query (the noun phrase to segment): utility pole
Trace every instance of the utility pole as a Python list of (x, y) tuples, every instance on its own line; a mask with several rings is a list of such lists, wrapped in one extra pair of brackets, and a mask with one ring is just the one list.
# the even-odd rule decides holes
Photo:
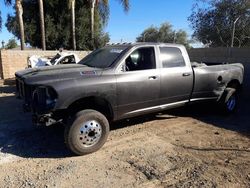
[(174, 31), (174, 35), (173, 42), (175, 45), (176, 37), (176, 31)]
[(145, 38), (148, 33), (146, 31), (143, 36), (143, 42), (145, 42)]
[(232, 37), (231, 43), (231, 47), (235, 46), (234, 45), (235, 32), (236, 24), (240, 18), (241, 16), (237, 17), (236, 19), (233, 23)]

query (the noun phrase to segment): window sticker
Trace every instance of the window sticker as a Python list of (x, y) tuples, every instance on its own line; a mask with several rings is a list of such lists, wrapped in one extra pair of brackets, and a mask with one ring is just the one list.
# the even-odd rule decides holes
[(111, 49), (110, 52), (113, 53), (120, 53), (124, 50), (118, 49)]

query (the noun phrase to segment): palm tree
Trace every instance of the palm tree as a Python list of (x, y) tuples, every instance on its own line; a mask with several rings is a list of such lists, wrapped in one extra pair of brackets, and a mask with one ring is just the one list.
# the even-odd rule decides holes
[(76, 31), (75, 24), (75, 0), (68, 0), (68, 4), (71, 11), (71, 27), (72, 41), (72, 45), (74, 52), (76, 49), (76, 34), (74, 33), (76, 33), (75, 29)]
[(39, 1), (38, 4), (39, 2), (39, 7), (40, 21), (41, 37), (42, 49), (45, 50), (46, 50), (46, 44), (45, 35), (45, 31), (44, 16), (44, 11), (43, 4), (43, 0), (37, 0)]
[(94, 13), (96, 4), (100, 2), (97, 0), (98, 1), (94, 0), (91, 0), (91, 39), (93, 44), (94, 42)]
[(16, 10), (18, 18), (19, 27), (20, 31), (21, 49), (22, 50), (24, 50), (25, 44), (24, 26), (23, 19), (23, 13), (22, 0), (16, 0)]
[[(94, 21), (95, 7), (101, 3), (105, 6), (108, 7), (109, 5), (109, 0), (90, 0), (91, 6), (91, 38), (93, 46), (94, 48), (94, 32), (95, 34), (94, 25)], [(124, 9), (125, 12), (128, 12), (129, 8), (129, 0), (118, 0), (122, 5)]]

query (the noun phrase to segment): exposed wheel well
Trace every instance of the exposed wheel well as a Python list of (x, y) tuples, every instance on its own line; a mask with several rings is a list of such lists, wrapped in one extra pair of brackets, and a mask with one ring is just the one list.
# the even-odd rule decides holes
[(68, 107), (68, 111), (69, 115), (74, 115), (78, 112), (85, 109), (92, 109), (98, 111), (104, 115), (109, 121), (113, 120), (114, 114), (113, 115), (113, 110), (111, 104), (106, 100), (100, 97), (87, 97), (78, 100), (74, 102)]
[(233, 80), (232, 80), (227, 84), (227, 88), (230, 87), (231, 88), (235, 88), (236, 90), (240, 89), (240, 85), (241, 86), (239, 81), (235, 79)]

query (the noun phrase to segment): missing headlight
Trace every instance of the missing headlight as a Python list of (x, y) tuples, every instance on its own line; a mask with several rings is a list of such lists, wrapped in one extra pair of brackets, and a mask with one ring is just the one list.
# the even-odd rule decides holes
[(57, 94), (53, 88), (49, 87), (47, 87), (46, 90), (46, 104), (49, 105), (56, 102), (57, 96)]
[(32, 106), (34, 111), (37, 112), (43, 112), (50, 109), (54, 108), (55, 105), (57, 100), (57, 96), (58, 96), (56, 92), (53, 88), (44, 86), (39, 86), (34, 90), (32, 99), (33, 99)]

